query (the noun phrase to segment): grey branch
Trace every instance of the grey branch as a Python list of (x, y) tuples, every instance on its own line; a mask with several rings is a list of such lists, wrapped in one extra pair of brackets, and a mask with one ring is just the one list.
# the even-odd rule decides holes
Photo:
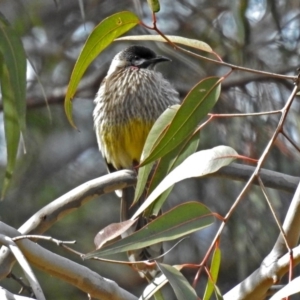
[[(8, 234), (5, 233), (6, 226), (3, 222), (0, 233), (10, 236), (19, 236), (23, 234), (42, 234), (56, 222), (74, 210), (81, 207), (85, 203), (103, 194), (112, 192), (117, 189), (121, 189), (136, 183), (136, 177), (135, 173), (128, 170), (123, 170), (116, 173), (109, 174), (85, 183), (50, 203), (35, 214), (26, 222), (20, 228), (19, 233), (15, 229)], [(124, 296), (125, 291), (121, 290), (116, 284), (103, 278), (97, 274), (98, 277), (95, 279), (96, 274), (87, 268), (82, 270), (80, 265), (68, 260), (67, 264), (61, 257), (50, 252), (40, 247), (41, 253), (48, 252), (43, 256), (47, 258), (47, 268), (40, 264), (41, 259), (36, 248), (26, 248), (24, 253), (26, 257), (30, 262), (48, 273), (60, 278), (86, 291), (90, 294), (96, 292), (98, 296), (92, 296), (98, 299), (137, 299), (128, 293)], [(15, 260), (8, 249), (3, 247), (0, 253), (0, 280), (9, 274), (15, 262)], [(53, 270), (54, 266), (60, 268), (53, 259), (63, 262), (67, 269)], [(90, 282), (87, 287), (82, 276), (88, 276), (90, 271), (92, 273)], [(37, 251), (36, 255), (30, 256), (30, 260), (27, 255), (30, 255), (30, 249)], [(108, 296), (103, 296), (102, 291), (114, 292)], [(97, 282), (102, 282), (101, 288), (94, 284)], [(22, 242), (26, 243), (30, 241), (17, 241), (18, 245)], [(72, 274), (66, 274), (69, 270)], [(82, 281), (77, 279), (82, 277)], [(109, 286), (105, 288), (105, 283)], [(97, 298), (100, 294), (101, 298)], [(119, 297), (120, 293), (123, 297)], [(69, 266), (72, 269), (68, 270)], [(90, 292), (89, 288), (93, 289)]]
[(10, 250), (14, 255), (19, 264), (22, 268), (25, 275), (36, 297), (36, 299), (40, 300), (44, 300), (46, 299), (43, 292), (41, 287), (36, 277), (26, 259), (22, 252), (18, 247), (16, 243), (9, 237), (6, 236), (2, 234), (0, 234), (0, 243), (10, 249)]
[(80, 208), (83, 204), (104, 194), (112, 192), (118, 189), (122, 189), (126, 187), (134, 185), (136, 182), (136, 175), (133, 171), (127, 170), (122, 170), (117, 172), (111, 173), (85, 183), (79, 186), (45, 206), (35, 214), (20, 227), (19, 230), (22, 234), (42, 234), (52, 226), (56, 222), (74, 210)]
[[(284, 242), (281, 234), (280, 234), (272, 250), (264, 260), (259, 269), (258, 269), (242, 282), (231, 290), (224, 296), (224, 300), (249, 300), (254, 299), (259, 300), (265, 298), (270, 287), (278, 281), (288, 271), (290, 262), (290, 254)], [(300, 263), (300, 246), (296, 246), (298, 242), (300, 233), (300, 183), (299, 183), (290, 205), (284, 222), (283, 227), (289, 246), (292, 250), (293, 256), (293, 266), (294, 266)]]
[[(294, 193), (297, 187), (300, 178), (269, 170), (265, 169), (261, 169), (260, 173), (260, 177), (266, 187), (273, 188), (279, 190), (285, 191), (290, 193)], [(222, 168), (218, 171), (214, 173), (209, 175), (213, 177), (223, 177), (228, 179), (246, 182), (250, 177), (254, 171), (255, 167), (234, 163), (233, 163), (228, 166)], [(254, 184), (258, 185), (258, 181), (255, 179)]]
[[(135, 172), (128, 170), (124, 170), (115, 172), (87, 182), (81, 185), (47, 205), (35, 214), (19, 228), (20, 235), (27, 234), (42, 234), (52, 226), (56, 222), (74, 210), (79, 208), (87, 202), (103, 194), (112, 192), (112, 191), (134, 185), (136, 182), (136, 176)], [(267, 170), (262, 169), (260, 175), (266, 187), (270, 187), (283, 190), (290, 192), (294, 192), (299, 181), (299, 178)], [(246, 181), (252, 174), (254, 167), (246, 166), (239, 164), (233, 164), (223, 168), (209, 176), (224, 177), (234, 180)], [(12, 255), (7, 251), (0, 252), (0, 279), (8, 275), (15, 261)]]
[[(81, 185), (50, 203), (35, 214), (18, 229), (23, 234), (41, 234), (50, 228), (53, 224), (72, 211), (87, 202), (103, 194), (112, 192), (112, 191), (134, 185), (136, 182), (136, 173), (129, 170), (121, 170), (87, 182)], [(266, 187), (269, 187), (286, 191), (291, 193), (294, 192), (299, 181), (299, 178), (272, 171), (268, 170), (262, 169), (260, 175)], [(232, 164), (229, 166), (224, 167), (210, 176), (221, 177), (225, 177), (228, 179), (243, 181), (247, 181), (254, 170), (254, 167), (237, 164)]]
[[(264, 263), (247, 278), (228, 292), (223, 296), (224, 300), (261, 300), (266, 299), (268, 292), (272, 285), (277, 283), (277, 282), (282, 276), (288, 272), (289, 268), (290, 261), (290, 257), (289, 252), (282, 257), (276, 261), (272, 265), (266, 266)], [(300, 263), (300, 246), (293, 249), (293, 267)]]
[[(50, 275), (54, 276), (71, 284), (89, 294), (92, 298), (104, 300), (137, 300), (136, 297), (120, 287), (114, 282), (108, 279), (102, 277), (88, 268), (51, 252), (31, 241), (27, 240), (21, 240), (16, 242), (23, 253), (31, 264)], [(15, 229), (1, 222), (0, 223), (0, 232), (4, 235), (11, 237), (15, 237), (21, 235), (21, 233)], [(7, 248), (2, 247), (1, 252), (2, 254)], [(0, 267), (3, 265), (0, 257)]]
[[(52, 226), (56, 222), (76, 209), (80, 208), (85, 203), (103, 194), (112, 192), (117, 189), (121, 189), (132, 185), (136, 183), (136, 177), (135, 173), (129, 170), (124, 170), (109, 174), (87, 182), (81, 185), (55, 200), (44, 207), (36, 213), (19, 228), (20, 235), (31, 234), (42, 234)], [(15, 262), (14, 258), (8, 250), (0, 251), (0, 280), (7, 276), (10, 272)]]

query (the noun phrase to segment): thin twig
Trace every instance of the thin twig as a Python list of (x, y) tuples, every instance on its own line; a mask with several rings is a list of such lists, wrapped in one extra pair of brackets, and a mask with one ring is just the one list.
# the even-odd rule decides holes
[(263, 194), (272, 214), (275, 221), (281, 233), (285, 243), (288, 251), (292, 250), (291, 249), (287, 240), (287, 238), (282, 226), (271, 203), (267, 194), (267, 192), (263, 182), (260, 177), (261, 176), (257, 176), (258, 181)]
[(224, 66), (231, 68), (234, 70), (240, 70), (240, 71), (258, 74), (274, 78), (283, 79), (287, 80), (285, 79), (293, 80), (293, 81), (297, 80), (297, 76), (293, 76), (280, 74), (264, 71), (239, 66), (228, 63), (221, 61), (209, 58), (195, 53), (179, 46), (176, 47), (176, 48), (186, 53), (201, 59), (218, 64)]
[(273, 114), (277, 114), (281, 113), (281, 110), (273, 110), (275, 111), (270, 111), (254, 113), (243, 113), (225, 114), (207, 114), (211, 116), (212, 116), (216, 118), (239, 117), (257, 116), (269, 115)]
[(175, 44), (162, 33), (159, 29), (156, 24), (156, 18), (154, 13), (153, 22), (153, 26), (149, 26), (145, 24), (142, 22), (139, 24), (150, 30), (154, 30), (155, 31), (165, 39), (173, 48), (181, 51), (198, 58), (217, 64), (231, 68), (233, 70), (239, 70), (245, 72), (253, 73), (262, 75), (274, 78), (283, 79), (293, 80), (293, 81), (297, 80), (297, 76), (294, 76), (279, 74), (271, 72), (263, 71), (240, 66), (224, 62), (217, 53), (213, 51), (212, 54), (216, 55), (216, 57), (220, 60), (217, 60), (198, 54), (186, 49), (179, 46)]
[(26, 290), (29, 294), (31, 296), (35, 295), (34, 294), (32, 289), (30, 285), (28, 285), (24, 282), (22, 278), (16, 276), (12, 273), (10, 273), (7, 277), (7, 278), (11, 278), (18, 283), (21, 287), (21, 291), (24, 290)]
[(271, 139), (268, 144), (265, 148), (259, 160), (255, 169), (250, 178), (234, 202), (225, 216), (223, 221), (220, 226), (215, 236), (200, 265), (205, 265), (205, 264), (210, 256), (214, 246), (216, 242), (220, 236), (228, 220), (231, 216), (235, 210), (237, 206), (245, 195), (254, 180), (259, 174), (260, 170), (270, 151), (270, 150), (274, 143), (280, 131), (282, 130), (284, 122), (288, 113), (290, 107), (297, 93), (298, 89), (298, 82), (292, 92), (287, 102), (281, 110), (281, 114), (282, 114), (277, 127)]
[(290, 143), (299, 153), (300, 151), (300, 147), (296, 145), (294, 141), (292, 140), (291, 139), (286, 133), (283, 128), (281, 132), (281, 133)]
[(50, 236), (36, 235), (24, 235), (20, 236), (12, 238), (13, 241), (16, 241), (24, 239), (40, 239), (49, 241), (53, 242), (59, 246), (63, 245), (64, 244), (75, 244), (76, 242), (75, 240), (71, 241), (63, 241), (55, 239)]

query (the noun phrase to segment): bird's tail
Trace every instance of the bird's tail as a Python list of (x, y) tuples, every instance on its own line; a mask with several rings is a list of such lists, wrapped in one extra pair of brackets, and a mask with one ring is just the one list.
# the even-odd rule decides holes
[[(162, 255), (163, 251), (163, 247), (162, 243), (158, 243), (145, 248), (133, 250), (128, 252), (128, 257), (131, 262), (140, 261), (150, 261)], [(134, 187), (129, 187), (122, 190), (121, 204), (121, 208), (120, 215), (121, 222), (128, 220), (133, 214), (135, 209), (130, 209), (134, 196), (135, 191)], [(149, 280), (153, 279), (156, 275), (158, 271), (157, 266), (155, 265), (138, 264), (133, 267), (138, 271), (140, 276)], [(147, 225), (151, 220), (142, 216), (140, 216), (136, 224), (133, 226), (122, 235), (122, 239), (127, 236)], [(142, 195), (143, 200), (139, 200), (140, 204), (144, 200)], [(161, 256), (158, 261), (162, 261)]]

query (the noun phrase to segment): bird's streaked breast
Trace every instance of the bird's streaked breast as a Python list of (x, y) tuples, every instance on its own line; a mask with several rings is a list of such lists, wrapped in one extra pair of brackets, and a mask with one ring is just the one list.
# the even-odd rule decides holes
[(96, 106), (94, 112), (94, 121), (99, 147), (105, 159), (117, 169), (124, 168), (131, 168), (133, 161), (139, 162), (142, 150), (147, 136), (152, 126), (156, 120), (168, 106), (178, 104), (178, 94), (167, 80), (166, 81), (160, 73), (151, 70), (129, 67), (119, 71), (108, 75), (99, 90), (95, 100)]

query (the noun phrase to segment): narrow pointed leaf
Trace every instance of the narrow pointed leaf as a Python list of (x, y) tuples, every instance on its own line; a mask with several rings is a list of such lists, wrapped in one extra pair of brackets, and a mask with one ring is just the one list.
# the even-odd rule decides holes
[[(6, 20), (2, 14), (0, 14), (0, 51), (3, 56), (3, 62), (6, 66), (8, 70), (7, 76), (11, 86), (12, 90), (12, 94), (13, 98), (10, 100), (15, 108), (17, 113), (19, 126), (21, 131), (25, 131), (26, 107), (26, 56), (21, 39), (10, 25)], [(3, 102), (7, 100), (4, 98)]]
[(178, 206), (157, 218), (138, 231), (127, 237), (93, 252), (87, 254), (84, 258), (89, 258), (97, 255), (100, 256), (104, 256), (127, 251), (144, 248), (157, 243), (176, 239), (206, 227), (212, 224), (214, 220), (214, 218), (208, 208), (202, 204), (197, 202), (189, 202)]
[(149, 155), (155, 145), (159, 142), (162, 137), (162, 135), (166, 128), (172, 121), (174, 117), (177, 113), (181, 106), (179, 104), (168, 107), (163, 113), (156, 121), (150, 131), (146, 140), (144, 148), (141, 157), (141, 159)]
[(1, 196), (3, 198), (7, 190), (14, 170), (17, 157), (18, 146), (20, 140), (21, 132), (25, 130), (26, 95), (26, 57), (22, 43), (19, 37), (6, 20), (1, 13), (0, 15), (0, 44), (1, 66), (1, 86), (3, 107), (4, 119), (4, 126), (7, 154), (7, 163)]
[(192, 135), (200, 121), (204, 118), (213, 107), (219, 98), (220, 92), (220, 78), (212, 77), (203, 80), (192, 89), (184, 100), (180, 108), (174, 117), (170, 125), (158, 143), (147, 157), (142, 161), (141, 166), (142, 166), (163, 156), (179, 145), (188, 137)]
[(193, 300), (197, 300), (198, 298), (196, 292), (183, 275), (175, 268), (169, 265), (165, 264), (157, 263), (158, 266), (161, 271), (167, 278), (169, 282), (172, 287), (175, 294), (178, 300), (187, 300), (185, 299)]
[[(187, 157), (196, 152), (199, 144), (200, 139), (199, 132), (196, 132), (193, 136), (183, 143), (182, 147), (177, 147), (159, 160), (158, 165), (154, 174), (149, 187), (149, 195), (157, 186), (166, 176), (172, 170), (182, 163)], [(168, 196), (171, 193), (173, 186), (172, 186), (162, 193), (154, 203), (149, 215), (157, 215)]]
[[(166, 35), (167, 38), (175, 44), (181, 44), (183, 45), (210, 53), (213, 52), (212, 48), (206, 43), (205, 42), (193, 39), (190, 39), (183, 37), (180, 36)], [(146, 41), (167, 42), (166, 38), (165, 40), (161, 35), (140, 35), (136, 36), (130, 36), (122, 37), (115, 40), (118, 41), (125, 41), (123, 40), (132, 41), (130, 40)]]
[(217, 247), (214, 251), (212, 258), (210, 270), (210, 274), (213, 280), (213, 282), (209, 277), (208, 281), (203, 298), (203, 300), (209, 300), (215, 289), (215, 287), (217, 280), (220, 266), (221, 260), (221, 251), (219, 247)]
[(4, 125), (6, 141), (7, 155), (7, 163), (4, 181), (2, 191), (2, 198), (3, 198), (7, 190), (12, 177), (12, 176), (16, 161), (18, 148), (20, 137), (20, 128), (19, 124), (18, 115), (13, 99), (14, 95), (8, 69), (6, 65), (2, 64), (1, 81), (1, 86), (3, 103), (4, 121)]
[(223, 296), (221, 292), (218, 287), (218, 286), (215, 285), (214, 289), (215, 295), (217, 300), (224, 300)]
[(213, 173), (220, 169), (220, 168), (229, 164), (233, 161), (238, 154), (235, 150), (230, 147), (226, 146), (218, 146), (211, 149), (207, 150), (200, 151), (190, 156), (181, 164), (171, 172), (164, 179), (157, 187), (149, 196), (139, 208), (132, 218), (133, 219), (137, 217), (140, 214), (155, 201), (157, 197), (170, 187), (181, 180), (193, 177), (197, 177), (204, 176), (208, 174)]
[(196, 151), (198, 147), (200, 138), (198, 133), (192, 136), (192, 137), (185, 141), (183, 143), (180, 147), (174, 149), (163, 157), (159, 161), (157, 169), (154, 175), (156, 177), (152, 181), (149, 187), (149, 191), (152, 192), (157, 185), (161, 182), (163, 178), (165, 178), (168, 173), (184, 161), (188, 157)]
[(111, 44), (114, 39), (128, 31), (139, 23), (138, 17), (134, 14), (128, 11), (124, 11), (115, 14), (103, 20), (92, 32), (88, 38), (77, 60), (73, 70), (67, 91), (65, 99), (65, 112), (69, 121), (71, 125), (75, 127), (72, 117), (72, 103), (71, 101), (76, 91), (78, 85), (84, 73), (92, 61), (110, 44)]
[[(175, 105), (166, 109), (160, 117), (156, 121), (152, 127), (147, 137), (142, 154), (142, 158), (148, 155), (155, 144), (171, 121), (181, 105)], [(135, 191), (135, 198), (133, 204), (137, 202), (144, 190), (147, 182), (148, 177), (153, 167), (153, 163), (139, 168), (138, 176), (137, 181), (137, 185)]]
[[(161, 289), (164, 285), (168, 283), (168, 280), (164, 274), (160, 274), (160, 275), (155, 277), (154, 280), (147, 285), (139, 299), (140, 300), (149, 300), (154, 295), (157, 290)], [(181, 265), (174, 265), (173, 267), (177, 269), (179, 272), (182, 268), (182, 266)]]

